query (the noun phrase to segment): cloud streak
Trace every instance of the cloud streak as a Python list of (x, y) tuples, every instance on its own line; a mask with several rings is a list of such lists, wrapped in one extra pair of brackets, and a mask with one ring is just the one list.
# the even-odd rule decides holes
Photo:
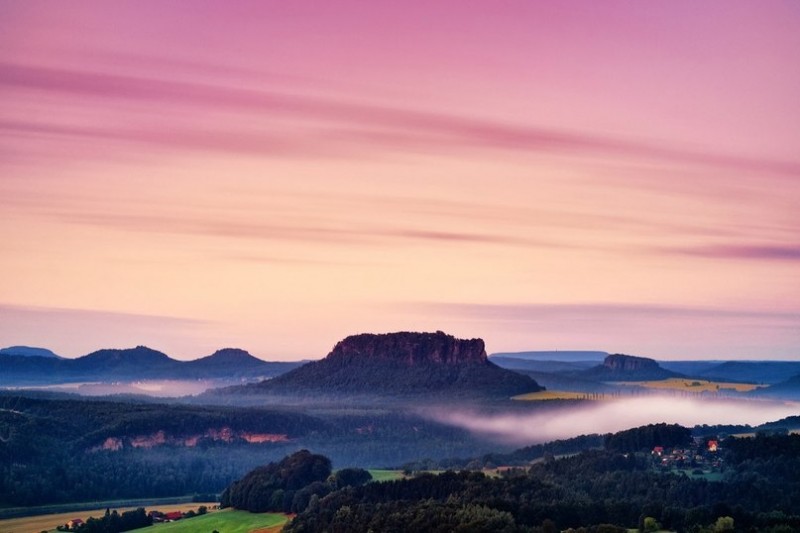
[[(800, 162), (752, 158), (684, 150), (608, 137), (484, 119), (395, 107), (364, 104), (256, 89), (244, 89), (214, 85), (102, 72), (93, 72), (6, 63), (0, 63), (0, 86), (17, 89), (42, 91), (103, 100), (121, 99), (176, 108), (202, 108), (206, 112), (229, 110), (256, 114), (263, 119), (282, 117), (326, 121), (330, 124), (318, 131), (329, 131), (328, 141), (349, 139), (357, 146), (367, 143), (389, 149), (408, 149), (432, 151), (462, 150), (466, 148), (491, 148), (522, 152), (560, 152), (572, 154), (604, 154), (641, 159), (668, 161), (674, 164), (711, 166), (726, 169), (794, 177), (800, 175)], [(54, 133), (101, 136), (107, 131), (111, 137), (228, 151), (259, 151), (260, 142), (253, 143), (248, 137), (231, 138), (226, 134), (201, 136), (193, 140), (190, 132), (179, 130), (165, 136), (155, 131), (139, 132), (117, 128), (71, 129), (44, 125), (7, 122), (4, 127), (11, 131), (50, 131)], [(267, 142), (262, 148), (265, 154), (271, 153)]]
[(713, 245), (689, 248), (681, 248), (665, 251), (690, 256), (718, 259), (726, 259), (764, 261), (800, 261), (800, 244), (794, 245), (780, 245), (752, 244), (750, 245)]
[[(43, 339), (47, 338), (47, 347), (62, 355), (75, 356), (83, 355), (99, 348), (121, 348), (139, 345), (156, 338), (167, 353), (186, 353), (187, 347), (186, 339), (215, 324), (210, 321), (165, 315), (132, 313), (98, 310), (0, 304), (0, 345), (10, 345), (19, 344), (41, 346)], [(70, 346), (71, 350), (65, 354), (61, 346)]]
[(618, 320), (674, 318), (712, 319), (716, 318), (796, 321), (800, 319), (800, 311), (779, 312), (773, 311), (759, 311), (703, 307), (638, 304), (611, 304), (599, 303), (567, 304), (483, 304), (457, 303), (422, 303), (408, 304), (414, 308), (421, 307), (444, 313), (494, 320), (509, 321), (554, 319), (573, 320), (600, 320), (605, 321)]

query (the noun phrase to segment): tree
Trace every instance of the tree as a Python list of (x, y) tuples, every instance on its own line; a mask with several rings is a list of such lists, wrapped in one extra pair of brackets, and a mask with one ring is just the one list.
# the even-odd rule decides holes
[(645, 533), (657, 531), (661, 529), (661, 525), (657, 521), (655, 518), (649, 516), (644, 518), (643, 523), (642, 529)]
[(713, 528), (714, 532), (734, 531), (734, 519), (729, 516), (723, 516), (718, 518)]

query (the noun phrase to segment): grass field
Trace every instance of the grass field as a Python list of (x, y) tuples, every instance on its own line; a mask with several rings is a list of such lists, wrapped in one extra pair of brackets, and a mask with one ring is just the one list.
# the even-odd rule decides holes
[(542, 391), (515, 396), (512, 398), (513, 400), (530, 401), (566, 400), (591, 399), (591, 393), (581, 392), (559, 391), (544, 390)]
[(732, 389), (738, 392), (748, 392), (760, 387), (760, 385), (747, 383), (739, 383), (721, 382), (687, 378), (671, 378), (666, 380), (652, 381), (632, 382), (616, 383), (620, 385), (638, 386), (652, 389), (678, 391), (694, 393), (711, 392), (716, 392), (723, 389)]
[[(38, 515), (29, 517), (0, 520), (0, 532), (7, 533), (38, 533), (42, 531), (50, 531), (72, 519), (79, 518), (85, 520), (92, 516), (98, 518), (105, 514), (106, 508), (55, 514)], [(189, 503), (166, 505), (145, 506), (147, 510), (158, 510), (163, 512), (197, 510), (199, 506), (204, 505), (209, 508), (216, 505), (216, 501), (209, 503)], [(134, 510), (138, 507), (110, 507), (111, 511), (115, 509), (120, 513), (130, 510)]]
[(405, 477), (401, 470), (392, 470), (372, 469), (368, 469), (369, 473), (372, 475), (373, 481), (389, 481), (399, 479), (401, 479)]
[(235, 533), (266, 532), (272, 530), (278, 531), (288, 520), (288, 515), (273, 513), (252, 513), (245, 511), (228, 509), (170, 523), (157, 524), (150, 527), (136, 530), (143, 533), (184, 533), (205, 532), (210, 533), (215, 530), (224, 533)]

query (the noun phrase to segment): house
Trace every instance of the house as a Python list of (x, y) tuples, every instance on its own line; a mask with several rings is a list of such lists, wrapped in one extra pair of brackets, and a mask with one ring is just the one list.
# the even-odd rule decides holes
[(70, 529), (74, 529), (84, 524), (83, 520), (79, 518), (74, 518), (66, 523), (67, 528)]
[(658, 446), (654, 447), (652, 452), (651, 453), (655, 455), (660, 456), (663, 454), (664, 450), (665, 449), (661, 446)]
[(708, 443), (708, 451), (711, 452), (717, 452), (718, 448), (718, 441), (714, 440), (709, 440)]
[(168, 521), (172, 521), (179, 520), (183, 517), (183, 513), (179, 511), (171, 511), (173, 512), (168, 512), (164, 514), (164, 518)]

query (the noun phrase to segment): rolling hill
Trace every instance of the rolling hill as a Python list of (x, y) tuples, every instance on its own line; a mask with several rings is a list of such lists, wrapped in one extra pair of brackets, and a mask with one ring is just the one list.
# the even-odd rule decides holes
[(300, 366), (302, 362), (268, 362), (254, 357), (244, 350), (227, 348), (220, 350), (209, 356), (191, 361), (176, 360), (161, 352), (144, 346), (128, 349), (103, 349), (75, 359), (71, 359), (34, 355), (0, 355), (3, 371), (0, 375), (0, 385), (12, 386), (38, 385), (90, 381), (116, 381), (152, 379), (206, 379), (229, 378), (257, 378), (272, 377)]

